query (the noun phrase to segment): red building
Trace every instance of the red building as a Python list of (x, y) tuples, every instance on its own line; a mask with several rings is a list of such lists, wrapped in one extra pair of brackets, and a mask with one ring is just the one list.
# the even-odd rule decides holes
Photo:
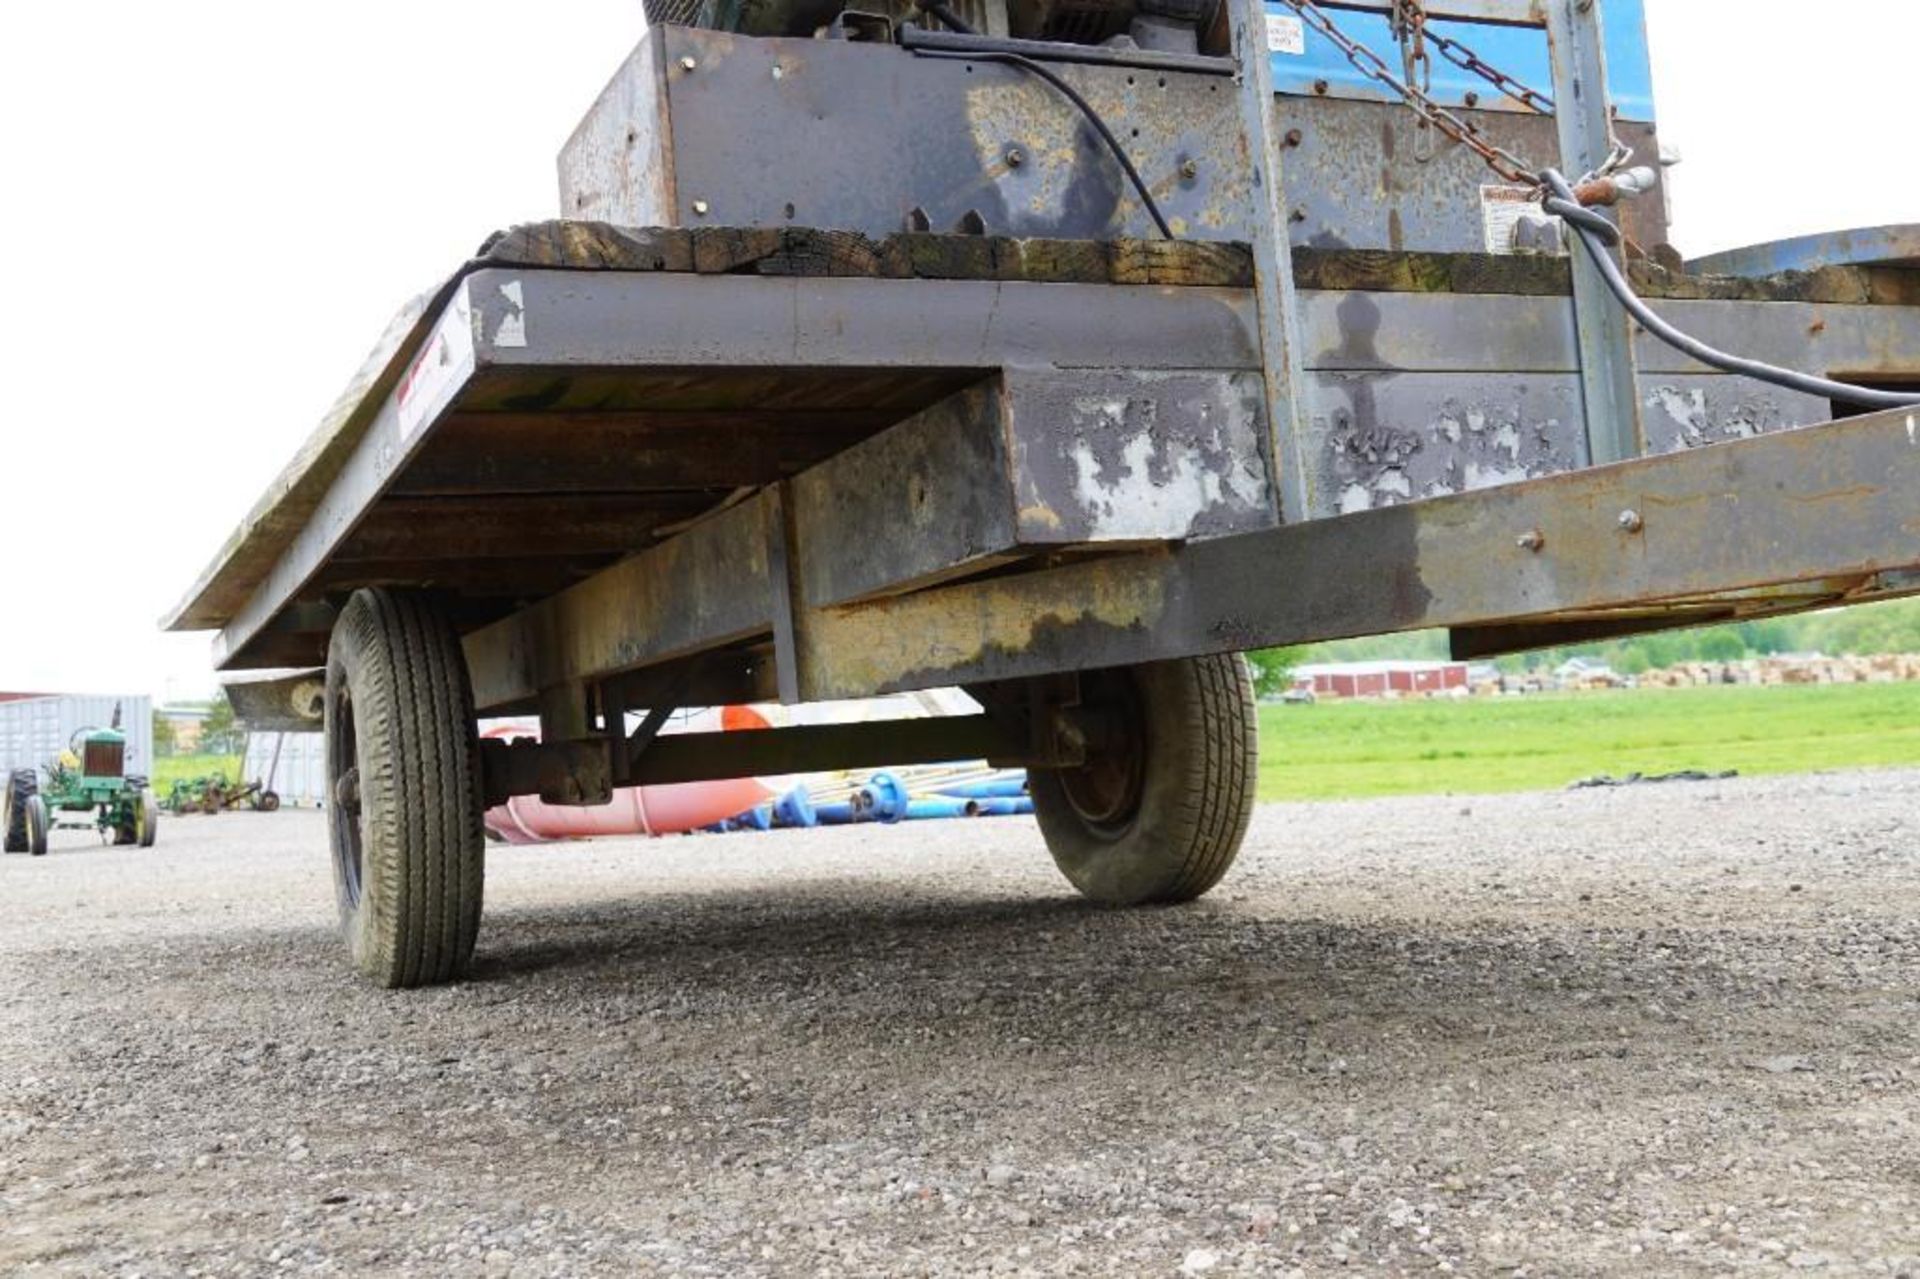
[(1438, 695), (1468, 688), (1467, 663), (1448, 661), (1373, 661), (1365, 662), (1310, 664), (1295, 668), (1294, 679), (1296, 689), (1312, 692), (1315, 697), (1340, 698)]

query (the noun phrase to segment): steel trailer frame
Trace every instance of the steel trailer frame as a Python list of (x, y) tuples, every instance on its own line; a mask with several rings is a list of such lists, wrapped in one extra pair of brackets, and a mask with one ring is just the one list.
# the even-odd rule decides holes
[[(1920, 592), (1920, 418), (1905, 409), (1827, 422), (1834, 406), (1714, 373), (1635, 333), (1585, 260), (1352, 252), (1289, 245), (1284, 136), (1269, 82), (1261, 0), (1236, 0), (1237, 84), (1254, 201), (1251, 245), (795, 230), (545, 223), (508, 233), (398, 320), (327, 422), (166, 624), (219, 630), (223, 669), (300, 668), (296, 676), (234, 685), (235, 704), (256, 727), (312, 724), (329, 628), (348, 591), (387, 582), (439, 591), (457, 619), (478, 713), (538, 712), (544, 742), (484, 746), (485, 793), (598, 803), (617, 785), (971, 754), (1053, 768), (1085, 754), (1071, 686), (1078, 672), (1181, 657), (1425, 627), (1450, 627), (1458, 653), (1476, 654)], [(1681, 325), (1763, 357), (1887, 383), (1920, 374), (1920, 291), (1911, 275), (1859, 262), (1771, 283), (1637, 274)], [(628, 741), (627, 711), (668, 705), (848, 697), (953, 683), (979, 690), (987, 712), (933, 729), (880, 726)], [(1597, 162), (1609, 136), (1597, 5), (1588, 0), (1457, 0), (1428, 10), (1550, 30), (1562, 161), (1575, 173)], [(1406, 385), (1436, 404), (1479, 382), (1506, 385), (1539, 426), (1504, 446), (1505, 469), (1450, 452), (1446, 475), (1421, 472), (1420, 443), (1387, 425)], [(730, 38), (668, 31), (667, 39), (724, 56)]]

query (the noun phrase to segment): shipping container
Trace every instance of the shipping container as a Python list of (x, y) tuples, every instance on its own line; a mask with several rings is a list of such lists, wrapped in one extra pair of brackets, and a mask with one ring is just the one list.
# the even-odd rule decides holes
[(126, 735), (125, 772), (130, 775), (150, 775), (152, 766), (152, 705), (148, 695), (106, 695), (54, 694), (0, 701), (0, 771), (32, 766), (42, 771), (84, 730), (112, 727), (116, 708), (120, 714), (120, 730)]
[(325, 795), (324, 737), (320, 731), (265, 731), (248, 733), (239, 782), (258, 781), (278, 795), (283, 805), (320, 806)]

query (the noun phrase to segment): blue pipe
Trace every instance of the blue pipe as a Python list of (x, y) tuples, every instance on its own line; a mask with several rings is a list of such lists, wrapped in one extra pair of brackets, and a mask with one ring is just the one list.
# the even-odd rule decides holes
[(1025, 771), (1016, 774), (998, 776), (971, 782), (956, 783), (934, 788), (937, 794), (967, 798), (1012, 798), (1026, 794), (1027, 782)]
[(772, 807), (772, 814), (775, 825), (783, 827), (813, 827), (818, 825), (820, 820), (805, 784), (798, 784), (775, 801)]
[(1030, 815), (1034, 810), (1031, 797), (1024, 795), (1011, 796), (993, 796), (966, 800), (969, 815), (980, 816)]

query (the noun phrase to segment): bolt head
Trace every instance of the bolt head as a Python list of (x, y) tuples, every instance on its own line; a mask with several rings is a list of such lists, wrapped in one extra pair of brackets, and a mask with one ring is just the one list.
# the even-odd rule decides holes
[(692, 204), (692, 209), (695, 214), (699, 216), (705, 216), (709, 211), (709, 205), (707, 201), (703, 200), (695, 200)]
[(1543, 548), (1545, 540), (1543, 534), (1537, 529), (1530, 529), (1520, 534), (1516, 539), (1516, 545), (1521, 549), (1536, 553)]
[(684, 71), (690, 72), (696, 69), (697, 65), (697, 61), (694, 57), (690, 56), (684, 56), (679, 60), (679, 64)]
[(1187, 159), (1181, 164), (1180, 172), (1183, 179), (1192, 180), (1197, 177), (1198, 169), (1197, 162), (1191, 159)]
[(1617, 519), (1618, 527), (1627, 533), (1638, 533), (1643, 527), (1644, 522), (1642, 517), (1635, 509), (1622, 510)]
[(1010, 167), (1020, 167), (1024, 162), (1026, 158), (1022, 149), (1017, 146), (1011, 146), (1006, 149), (1004, 156), (1006, 164)]

